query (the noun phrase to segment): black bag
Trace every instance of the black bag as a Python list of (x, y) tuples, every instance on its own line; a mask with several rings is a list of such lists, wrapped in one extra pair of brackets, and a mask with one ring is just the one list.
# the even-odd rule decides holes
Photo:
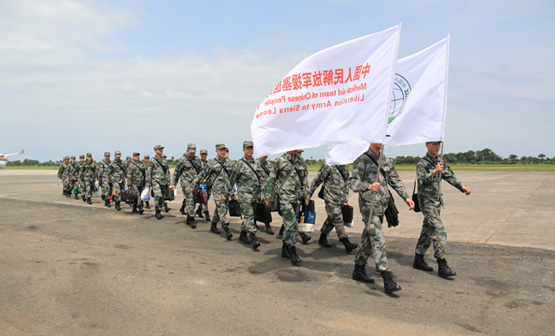
[(320, 189), (319, 194), (318, 192), (318, 196), (320, 199), (324, 199), (324, 187), (323, 185)]
[(240, 206), (238, 200), (234, 199), (231, 199), (229, 202), (229, 215), (233, 217), (240, 217), (241, 215), (241, 211)]
[(309, 200), (309, 204), (307, 205), (305, 204), (305, 200), (302, 200), (301, 205), (301, 211), (310, 211), (315, 212), (315, 207), (314, 202), (313, 200)]
[(121, 200), (126, 203), (129, 204), (133, 204), (135, 200), (136, 196), (133, 193), (131, 189), (127, 190), (126, 190), (121, 193)]
[(271, 207), (270, 211), (274, 212), (278, 212), (280, 209), (280, 204), (279, 195), (276, 191), (276, 193), (274, 196), (274, 197), (271, 202)]
[(414, 203), (414, 207), (413, 211), (416, 212), (421, 212), (421, 209), (419, 204), (418, 195), (415, 191), (416, 181), (415, 182), (415, 186), (414, 184), (413, 190), (412, 199)]
[(163, 199), (166, 201), (173, 201), (175, 198), (174, 191), (168, 186), (160, 186), (162, 190)]
[(343, 222), (345, 223), (349, 223), (353, 222), (353, 216), (354, 210), (352, 206), (343, 204), (345, 205), (342, 206), (342, 212)]
[(266, 205), (264, 201), (263, 201), (256, 203), (255, 214), (255, 220), (260, 222), (267, 223), (271, 223), (272, 221), (271, 209)]
[(386, 208), (385, 215), (388, 223), (388, 227), (395, 227), (399, 225), (398, 215), (399, 211), (397, 209), (394, 201), (393, 196), (390, 191), (388, 191), (390, 196), (387, 209)]

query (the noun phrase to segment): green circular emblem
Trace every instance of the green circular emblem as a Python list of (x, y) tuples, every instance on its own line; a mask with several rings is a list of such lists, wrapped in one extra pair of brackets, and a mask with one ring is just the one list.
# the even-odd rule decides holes
[(411, 89), (410, 83), (404, 77), (397, 73), (396, 72), (393, 86), (392, 97), (389, 116), (388, 120), (388, 124), (401, 114)]

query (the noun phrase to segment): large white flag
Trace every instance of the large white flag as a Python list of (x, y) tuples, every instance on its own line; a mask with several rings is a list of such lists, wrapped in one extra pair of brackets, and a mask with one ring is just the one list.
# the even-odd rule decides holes
[(394, 85), (392, 104), (387, 131), (388, 137), (385, 142), (386, 148), (432, 141), (443, 141), (444, 135), (448, 81), (449, 53), (449, 36), (424, 50), (404, 58), (398, 61)]
[[(424, 50), (399, 60), (397, 66), (387, 130), (386, 147), (392, 147), (434, 141), (441, 141), (444, 137), (444, 132), (447, 96), (448, 71), (449, 59), (449, 34), (446, 38)], [(332, 146), (327, 153), (337, 153), (333, 156), (326, 156), (326, 163), (331, 164), (336, 164), (334, 159), (346, 151), (362, 153), (368, 149), (370, 142), (360, 142), (349, 144), (337, 144)]]
[[(316, 147), (325, 144), (342, 144), (362, 142), (384, 142), (397, 55), (401, 26), (400, 24), (387, 30), (340, 44), (316, 53), (300, 63), (283, 78), (257, 108), (251, 126), (252, 137), (254, 144), (255, 157), (273, 154), (295, 149)], [(353, 161), (360, 153), (341, 159)]]

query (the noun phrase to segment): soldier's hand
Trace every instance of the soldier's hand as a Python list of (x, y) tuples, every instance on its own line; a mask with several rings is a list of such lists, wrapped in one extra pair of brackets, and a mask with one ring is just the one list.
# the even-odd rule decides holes
[(462, 187), (464, 193), (466, 194), (464, 195), (470, 195), (471, 193), (471, 189), (465, 186)]
[(171, 186), (171, 189), (174, 190), (175, 190), (175, 186)]
[(349, 204), (348, 199), (345, 199), (344, 203), (347, 205)]
[(190, 191), (193, 192), (194, 192), (194, 188), (191, 188)]
[(381, 183), (375, 182), (373, 183), (368, 186), (368, 190), (369, 190), (373, 192), (377, 192), (379, 189), (381, 185)]
[(268, 201), (266, 202), (266, 206), (270, 207), (271, 203), (272, 202)]
[(305, 205), (309, 205), (310, 200), (308, 199), (306, 200), (305, 201)]
[(433, 175), (435, 175), (439, 172), (442, 172), (444, 170), (444, 166), (442, 162), (440, 162), (440, 164), (439, 162), (433, 172)]
[(225, 197), (227, 196), (222, 195), (221, 198), (222, 201), (225, 202), (227, 198)]
[(410, 198), (408, 198), (405, 200), (407, 204), (409, 207), (409, 211), (414, 209), (415, 205), (414, 201)]
[(265, 201), (265, 197), (263, 196), (261, 196), (260, 199), (263, 203)]

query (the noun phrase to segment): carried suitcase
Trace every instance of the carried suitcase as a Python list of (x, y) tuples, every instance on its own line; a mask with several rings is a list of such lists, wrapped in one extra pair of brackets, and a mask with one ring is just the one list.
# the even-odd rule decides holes
[(353, 228), (353, 214), (354, 210), (352, 206), (348, 205), (343, 205), (342, 208), (342, 214), (344, 225), (345, 226), (351, 228)]
[(255, 216), (255, 220), (260, 222), (267, 223), (271, 223), (272, 221), (271, 209), (268, 207), (264, 201), (263, 201), (256, 203)]
[(239, 202), (235, 199), (231, 199), (229, 202), (229, 215), (233, 217), (239, 217), (241, 216), (241, 212)]
[(315, 217), (316, 215), (314, 209), (314, 201), (310, 200), (308, 206), (302, 202), (302, 207), (300, 213), (299, 212), (298, 226), (297, 228), (299, 232), (309, 233), (314, 231)]

